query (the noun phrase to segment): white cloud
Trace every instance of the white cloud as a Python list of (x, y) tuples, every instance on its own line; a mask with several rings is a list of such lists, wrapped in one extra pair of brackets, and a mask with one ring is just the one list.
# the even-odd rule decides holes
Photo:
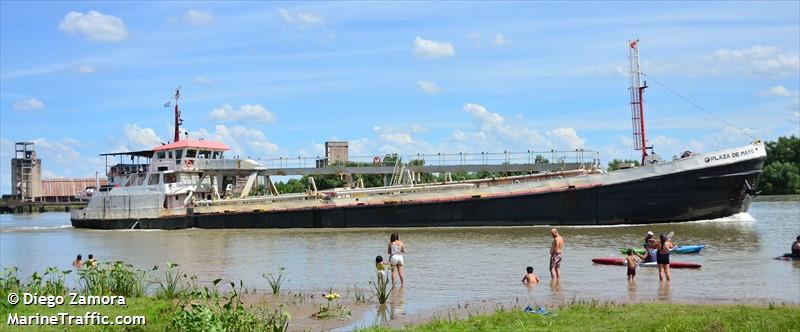
[(576, 132), (573, 128), (558, 128), (551, 131), (546, 132), (548, 136), (556, 140), (559, 147), (570, 150), (584, 148), (586, 140), (579, 137)]
[(88, 65), (83, 64), (78, 66), (78, 72), (84, 74), (88, 74), (93, 73), (96, 71), (95, 68), (92, 67)]
[(469, 32), (466, 36), (466, 38), (470, 40), (479, 45), (482, 43), (483, 39), (483, 38), (481, 34), (476, 32)]
[(410, 144), (414, 142), (414, 141), (410, 134), (406, 133), (391, 133), (387, 134), (381, 134), (380, 137), (384, 140), (391, 143), (404, 145), (405, 144)]
[(117, 17), (103, 14), (96, 11), (92, 10), (85, 14), (72, 11), (63, 18), (58, 27), (59, 29), (68, 33), (81, 35), (92, 41), (105, 42), (118, 42), (124, 40), (128, 34), (127, 28), (121, 19)]
[(270, 123), (275, 121), (275, 115), (261, 105), (255, 105), (247, 104), (240, 107), (239, 110), (234, 110), (232, 106), (228, 104), (226, 104), (211, 111), (207, 120), (232, 121), (251, 122)]
[(183, 17), (186, 22), (192, 26), (196, 26), (208, 24), (214, 22), (214, 17), (211, 13), (207, 12), (198, 11), (193, 9), (189, 9)]
[(278, 8), (279, 13), (284, 22), (298, 29), (303, 30), (316, 26), (320, 26), (324, 25), (325, 21), (323, 17), (313, 13), (300, 11), (292, 12), (286, 9), (282, 8)]
[(19, 101), (13, 104), (12, 107), (14, 110), (21, 111), (42, 110), (45, 109), (45, 104), (39, 100), (34, 98), (30, 98), (28, 99)]
[(240, 126), (228, 127), (224, 125), (216, 125), (214, 133), (211, 133), (204, 129), (190, 133), (190, 137), (201, 138), (222, 142), (229, 146), (232, 154), (247, 157), (260, 158), (279, 151), (279, 147), (275, 144), (269, 141), (261, 131)]
[(423, 39), (419, 36), (414, 39), (414, 48), (413, 50), (416, 56), (420, 58), (427, 58), (431, 59), (445, 57), (451, 57), (455, 56), (455, 50), (452, 44), (449, 43)]
[[(520, 121), (507, 122), (505, 118), (498, 113), (489, 112), (484, 106), (472, 103), (468, 103), (463, 106), (463, 111), (469, 114), (479, 127), (479, 131), (473, 133), (456, 131), (452, 137), (457, 140), (462, 139), (465, 143), (478, 144), (484, 149), (502, 150), (513, 149), (544, 149), (559, 148), (560, 146), (548, 140), (544, 137), (536, 130), (527, 127)], [(474, 147), (467, 145), (465, 149), (474, 151)]]
[(494, 44), (502, 46), (502, 45), (506, 45), (510, 44), (510, 41), (502, 34), (496, 34), (493, 40)]
[(428, 94), (437, 94), (442, 92), (442, 90), (435, 82), (429, 81), (424, 81), (422, 80), (417, 82), (418, 87)]
[(719, 49), (701, 58), (678, 60), (645, 62), (643, 66), (645, 73), (681, 73), (692, 76), (715, 75), (715, 76), (736, 75), (748, 77), (767, 78), (795, 76), (800, 72), (800, 56), (787, 53), (775, 47), (758, 45), (749, 48), (737, 49)]
[(150, 149), (159, 145), (165, 141), (161, 139), (152, 128), (142, 128), (135, 124), (125, 124), (123, 127), (123, 132), (125, 136), (125, 142), (123, 142), (124, 149), (131, 150)]
[(50, 140), (42, 138), (32, 139), (34, 147), (37, 151), (38, 156), (45, 161), (54, 161), (59, 164), (64, 165), (70, 165), (80, 160), (80, 154), (62, 140)]
[(195, 77), (193, 80), (195, 83), (203, 85), (209, 85), (213, 84), (213, 81), (206, 77), (200, 76), (199, 77)]
[(778, 96), (791, 97), (800, 95), (800, 92), (796, 91), (792, 91), (782, 86), (778, 85), (766, 90), (765, 90), (760, 93), (760, 96)]
[(781, 75), (785, 75), (794, 72), (800, 71), (800, 56), (787, 54), (774, 47), (757, 45), (750, 48), (734, 50), (724, 49), (717, 50), (708, 58), (713, 62), (719, 62), (745, 66), (747, 71), (751, 74), (763, 76), (768, 76), (776, 74)]
[(413, 124), (409, 127), (410, 131), (411, 131), (415, 133), (424, 133), (428, 131), (428, 128), (423, 125), (419, 124)]

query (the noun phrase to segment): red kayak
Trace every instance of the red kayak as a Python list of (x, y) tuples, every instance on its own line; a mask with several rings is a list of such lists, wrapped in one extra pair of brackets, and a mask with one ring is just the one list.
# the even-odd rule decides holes
[[(596, 264), (611, 265), (626, 265), (625, 258), (595, 258), (591, 260)], [(693, 263), (686, 262), (682, 262), (670, 261), (670, 268), (678, 268), (697, 269), (701, 268), (701, 265)], [(639, 266), (644, 267), (655, 267), (658, 265), (654, 262), (650, 263), (643, 263), (645, 262), (639, 264)]]

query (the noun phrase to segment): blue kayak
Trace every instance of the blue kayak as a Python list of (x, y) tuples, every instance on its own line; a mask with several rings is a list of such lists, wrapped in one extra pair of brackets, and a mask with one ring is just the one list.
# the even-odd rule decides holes
[(683, 246), (678, 246), (673, 248), (670, 252), (682, 254), (699, 253), (704, 247), (704, 245), (681, 245)]

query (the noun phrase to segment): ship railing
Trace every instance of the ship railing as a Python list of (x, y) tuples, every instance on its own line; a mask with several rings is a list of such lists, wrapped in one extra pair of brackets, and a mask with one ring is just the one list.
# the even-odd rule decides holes
[(507, 151), (495, 153), (491, 152), (469, 153), (444, 153), (404, 155), (393, 154), (370, 156), (357, 156), (349, 157), (347, 161), (339, 161), (331, 162), (323, 157), (282, 157), (263, 160), (256, 160), (266, 168), (270, 169), (293, 168), (317, 168), (337, 166), (360, 167), (374, 167), (379, 166), (394, 167), (398, 157), (405, 165), (414, 166), (454, 166), (477, 165), (528, 164), (544, 163), (555, 164), (573, 163), (583, 164), (586, 169), (599, 165), (600, 160), (599, 153), (595, 151), (582, 149), (575, 150), (558, 150), (513, 152)]

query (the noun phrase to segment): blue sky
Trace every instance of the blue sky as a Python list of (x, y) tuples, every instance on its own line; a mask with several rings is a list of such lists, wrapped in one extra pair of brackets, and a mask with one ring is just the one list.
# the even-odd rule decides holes
[(322, 142), (333, 139), (351, 141), (351, 155), (376, 155), (390, 152), (411, 153), (513, 151), (586, 148), (599, 151), (604, 162), (614, 158), (633, 158), (627, 76), (627, 40), (639, 37), (644, 72), (729, 122), (734, 128), (709, 116), (651, 81), (645, 97), (649, 142), (665, 158), (688, 149), (701, 152), (739, 145), (753, 140), (741, 132), (765, 140), (800, 132), (800, 2), (639, 2), (403, 2), (381, 3), (353, 2), (300, 3), (256, 2), (2, 2), (0, 6), (0, 184), (3, 193), (10, 192), (8, 167), (15, 141), (36, 141), (46, 177), (90, 177), (105, 164), (98, 153), (148, 148), (171, 139), (171, 112), (162, 106), (181, 85), (184, 127), (192, 137), (221, 140), (234, 148), (234, 154), (263, 158), (323, 154)]

